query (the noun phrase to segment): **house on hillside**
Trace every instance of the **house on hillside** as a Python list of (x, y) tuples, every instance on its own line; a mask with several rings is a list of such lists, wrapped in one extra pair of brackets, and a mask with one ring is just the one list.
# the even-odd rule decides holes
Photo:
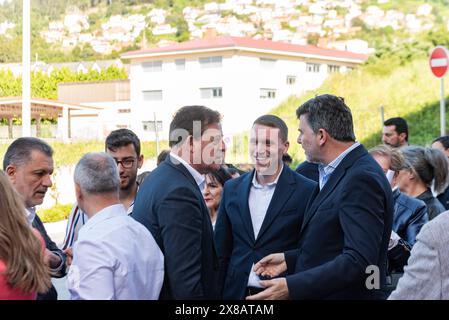
[(223, 126), (225, 134), (234, 134), (248, 129), (256, 117), (268, 112), (291, 95), (300, 94), (319, 87), (331, 72), (345, 72), (363, 63), (369, 57), (365, 55), (307, 45), (300, 45), (247, 38), (225, 37), (214, 37), (174, 44), (164, 47), (130, 52), (123, 54), (121, 58), (130, 60), (130, 89), (132, 128), (144, 140), (151, 140), (155, 138), (155, 126), (162, 128), (161, 137), (167, 140), (169, 126), (173, 113), (182, 106), (196, 104), (204, 105), (218, 110), (224, 115)]

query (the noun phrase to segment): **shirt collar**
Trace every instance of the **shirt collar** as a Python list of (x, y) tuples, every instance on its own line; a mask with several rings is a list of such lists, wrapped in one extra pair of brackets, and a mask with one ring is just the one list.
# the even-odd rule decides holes
[(327, 165), (324, 165), (320, 164), (319, 167), (320, 167), (325, 171), (329, 171), (327, 170), (331, 169), (335, 170), (337, 167), (348, 154), (353, 150), (359, 146), (360, 146), (360, 142), (356, 142), (348, 148), (339, 155)]
[(201, 190), (201, 186), (204, 185), (205, 179), (204, 175), (201, 174), (196, 170), (188, 163), (183, 159), (177, 155), (172, 152), (170, 152), (170, 156), (181, 163), (187, 169), (194, 179), (196, 183), (200, 188)]
[(126, 215), (125, 207), (121, 204), (116, 204), (105, 208), (101, 210), (88, 219), (85, 225), (90, 227), (100, 222), (108, 219), (115, 216), (122, 215)]
[(30, 207), (26, 208), (26, 217), (29, 224), (32, 225), (33, 222), (35, 218), (36, 214), (36, 212), (35, 207)]
[(265, 185), (260, 184), (257, 180), (256, 175), (257, 177), (257, 172), (255, 169), (254, 172), (252, 182), (252, 186), (258, 189), (261, 189), (265, 187), (269, 187), (276, 186), (276, 185), (283, 170), (284, 165), (282, 164), (281, 170), (279, 172), (275, 180), (272, 182)]

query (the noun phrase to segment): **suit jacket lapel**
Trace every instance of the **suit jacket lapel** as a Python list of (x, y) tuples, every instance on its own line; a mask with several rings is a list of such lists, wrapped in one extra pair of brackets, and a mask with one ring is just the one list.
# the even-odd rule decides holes
[[(212, 240), (213, 239), (213, 231), (212, 224), (210, 220), (210, 215), (209, 217), (207, 206), (205, 202), (201, 191), (198, 185), (192, 175), (184, 165), (180, 163), (176, 164), (174, 164), (178, 162), (174, 159), (173, 159), (169, 156), (168, 156), (165, 161), (167, 164), (175, 169), (180, 171), (188, 180), (194, 187), (200, 199), (200, 205), (205, 216), (205, 219), (208, 219), (210, 223), (206, 224), (208, 229), (208, 234), (209, 232), (212, 236)], [(212, 241), (212, 244), (215, 255), (216, 253), (216, 248), (214, 242)]]
[(318, 194), (310, 206), (305, 215), (304, 221), (301, 228), (301, 232), (305, 229), (307, 225), (315, 214), (319, 207), (323, 202), (333, 191), (345, 174), (346, 170), (353, 165), (353, 164), (362, 154), (366, 153), (366, 149), (361, 145), (350, 152), (343, 160), (338, 166), (329, 178), (329, 179), (322, 189)]
[[(254, 235), (254, 231), (249, 207), (249, 195), (252, 183), (252, 179), (255, 172), (253, 169), (252, 173), (246, 175), (242, 182), (243, 194), (237, 196), (239, 200), (239, 208), (240, 208), (239, 212), (244, 225), (247, 232), (252, 242), (254, 243), (255, 239)], [(241, 192), (241, 188), (236, 188), (235, 192)]]
[(263, 234), (267, 231), (269, 227), (282, 210), (284, 206), (294, 191), (296, 182), (289, 171), (285, 165), (276, 186), (275, 191), (271, 200), (265, 216), (260, 230), (257, 237), (256, 241), (261, 238)]

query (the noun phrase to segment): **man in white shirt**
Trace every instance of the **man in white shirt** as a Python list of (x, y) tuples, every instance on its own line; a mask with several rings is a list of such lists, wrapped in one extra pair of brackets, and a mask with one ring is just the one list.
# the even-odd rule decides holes
[[(120, 181), (120, 187), (119, 194), (120, 202), (124, 205), (128, 215), (132, 213), (135, 198), (138, 191), (137, 175), (138, 171), (143, 165), (144, 157), (141, 153), (141, 144), (139, 139), (135, 133), (128, 129), (119, 129), (111, 132), (105, 140), (105, 152), (112, 156), (116, 162), (119, 171)], [(68, 257), (68, 264), (70, 265), (72, 257), (72, 246), (77, 239), (79, 231), (87, 222), (88, 218), (86, 214), (75, 204), (70, 213), (67, 224), (66, 233), (63, 245), (63, 249)]]
[(133, 300), (158, 299), (164, 276), (164, 258), (154, 239), (148, 230), (126, 214), (125, 209), (119, 198), (120, 179), (116, 164), (113, 158), (105, 153), (89, 153), (82, 157), (75, 169), (75, 188), (78, 206), (87, 214), (89, 219), (80, 232), (79, 237), (74, 246), (74, 257), (68, 276), (68, 288), (73, 300), (85, 299), (106, 300)]

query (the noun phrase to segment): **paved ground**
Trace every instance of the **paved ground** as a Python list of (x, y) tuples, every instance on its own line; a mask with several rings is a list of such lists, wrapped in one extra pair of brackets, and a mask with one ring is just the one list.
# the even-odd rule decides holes
[[(64, 239), (66, 226), (67, 224), (67, 219), (59, 222), (53, 223), (46, 223), (45, 226), (47, 232), (52, 240), (61, 248)], [(69, 293), (66, 286), (66, 277), (59, 279), (52, 278), (52, 281), (55, 287), (58, 292), (58, 300), (69, 300)]]

